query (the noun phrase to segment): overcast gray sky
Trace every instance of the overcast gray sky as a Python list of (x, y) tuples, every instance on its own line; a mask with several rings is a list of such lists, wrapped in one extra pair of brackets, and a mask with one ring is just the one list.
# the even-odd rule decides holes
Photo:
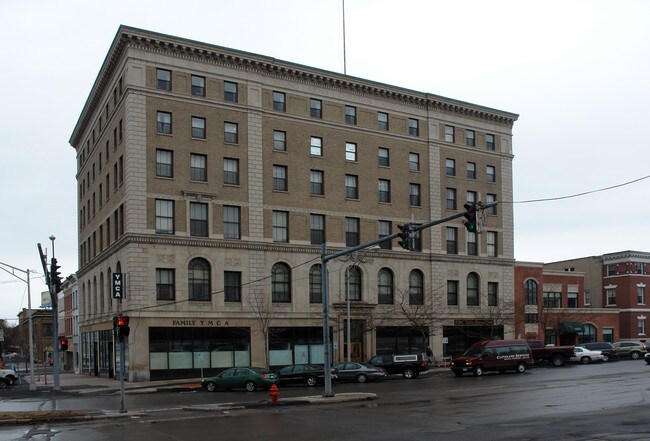
[[(650, 251), (650, 178), (610, 190), (558, 201), (519, 203), (523, 201), (566, 196), (614, 186), (650, 175), (648, 138), (650, 91), (650, 1), (549, 0), (539, 1), (346, 0), (347, 74), (469, 102), (520, 114), (514, 128), (515, 259), (543, 262), (629, 250)], [(247, 0), (165, 1), (24, 0), (0, 2), (0, 135), (0, 203), (0, 262), (42, 272), (36, 246), (39, 242), (51, 252), (49, 235), (56, 235), (55, 251), (65, 276), (77, 270), (76, 153), (67, 142), (119, 25), (123, 24), (274, 57), (337, 72), (343, 72), (342, 0)], [(14, 319), (27, 302), (25, 284), (0, 270), (0, 318)], [(40, 306), (40, 292), (46, 290), (41, 278), (32, 282), (32, 306)]]

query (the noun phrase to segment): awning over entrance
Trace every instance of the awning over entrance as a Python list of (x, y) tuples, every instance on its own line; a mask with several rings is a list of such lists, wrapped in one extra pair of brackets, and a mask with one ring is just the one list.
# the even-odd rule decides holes
[(584, 329), (583, 328), (583, 324), (578, 322), (562, 322), (561, 325), (563, 331), (569, 333), (582, 333)]

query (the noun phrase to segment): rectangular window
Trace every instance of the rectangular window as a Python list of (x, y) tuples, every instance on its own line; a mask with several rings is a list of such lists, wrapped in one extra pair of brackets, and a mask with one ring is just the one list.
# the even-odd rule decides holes
[(415, 153), (409, 153), (409, 164), (408, 162), (409, 171), (416, 172), (420, 171), (420, 159), (419, 154)]
[(474, 256), (478, 255), (477, 236), (475, 232), (467, 232), (467, 254), (470, 255)]
[(383, 112), (378, 112), (378, 118), (377, 116), (378, 125), (378, 129), (386, 131), (390, 130), (389, 129), (389, 125), (388, 114)]
[(191, 116), (191, 135), (193, 138), (206, 139), (206, 123), (205, 118)]
[(190, 202), (190, 235), (193, 236), (208, 237), (208, 204), (202, 203)]
[(390, 167), (389, 148), (379, 147), (378, 150), (378, 160), (379, 166), (386, 167)]
[(314, 118), (322, 118), (322, 101), (317, 99), (310, 99), (310, 116)]
[(467, 191), (466, 196), (466, 202), (472, 203), (476, 203), (477, 201), (477, 192), (473, 191)]
[(537, 324), (538, 322), (538, 314), (536, 313), (526, 313), (525, 316), (525, 323), (528, 324)]
[(497, 306), (498, 304), (498, 283), (496, 282), (488, 282), (488, 287), (487, 285), (488, 292), (487, 294), (488, 306)]
[(495, 166), (487, 165), (486, 168), (486, 178), (487, 182), (492, 183), (496, 182), (496, 170)]
[(616, 265), (607, 265), (607, 276), (613, 276), (617, 275), (617, 270)]
[(470, 179), (475, 180), (476, 178), (476, 164), (472, 162), (467, 162), (467, 178)]
[(224, 124), (224, 141), (228, 143), (234, 143), (234, 144), (238, 143), (238, 123), (226, 122)]
[(495, 139), (493, 134), (487, 134), (485, 135), (486, 145), (486, 149), (489, 150), (495, 150)]
[(412, 136), (419, 136), (419, 120), (413, 118), (409, 118), (408, 123), (409, 131), (409, 135)]
[(446, 125), (445, 128), (445, 141), (448, 142), (454, 143), (455, 141), (455, 130), (454, 126)]
[(452, 306), (458, 306), (458, 292), (459, 282), (457, 281), (447, 280), (447, 305)]
[(348, 124), (355, 125), (357, 124), (357, 120), (356, 107), (346, 105), (345, 108), (345, 122)]
[(287, 166), (273, 165), (273, 190), (282, 191), (288, 191), (287, 174)]
[(156, 300), (175, 300), (175, 275), (173, 269), (168, 269), (156, 268)]
[(358, 176), (354, 175), (345, 175), (345, 190), (346, 198), (351, 199), (358, 199)]
[(584, 302), (585, 306), (590, 306), (591, 304), (591, 295), (589, 290), (588, 289), (584, 291)]
[(155, 225), (156, 233), (161, 234), (174, 234), (174, 201), (170, 200), (166, 200), (156, 199), (155, 204)]
[(238, 102), (238, 85), (234, 82), (224, 81), (224, 100), (230, 102)]
[(171, 77), (171, 71), (163, 69), (156, 69), (157, 89), (161, 90), (170, 91), (172, 90)]
[(196, 181), (207, 182), (207, 159), (206, 155), (196, 154), (191, 154), (190, 159), (190, 179)]
[(273, 91), (273, 109), (277, 111), (285, 112), (286, 110), (285, 102), (286, 96), (285, 98), (285, 93)]
[(350, 161), (355, 162), (357, 161), (357, 144), (355, 143), (346, 142), (346, 157), (346, 161)]
[[(164, 177), (173, 178), (173, 152), (169, 150), (156, 149), (156, 177)], [(107, 188), (108, 191), (108, 185)]]
[(357, 218), (346, 217), (345, 220), (346, 230), (345, 228), (346, 240), (346, 246), (351, 247), (349, 246), (354, 246), (359, 245), (360, 241), (359, 226), (360, 220)]
[(191, 94), (195, 96), (205, 96), (205, 77), (201, 76), (193, 75), (191, 77)]
[(272, 216), (272, 234), (274, 242), (279, 242), (288, 243), (288, 223), (289, 215), (287, 211), (273, 211)]
[(322, 138), (316, 137), (311, 137), (310, 144), (310, 154), (313, 156), (323, 156), (323, 153)]
[(615, 306), (616, 304), (616, 289), (614, 288), (607, 288), (606, 291), (607, 306)]
[(645, 294), (644, 292), (645, 286), (641, 286), (637, 285), (637, 303), (640, 305), (644, 305), (645, 303)]
[(453, 159), (447, 158), (446, 161), (446, 175), (449, 176), (455, 176), (456, 174), (455, 160)]
[(276, 150), (282, 151), (286, 151), (286, 133), (287, 132), (274, 130), (273, 135), (273, 149)]
[(456, 198), (456, 189), (452, 188), (446, 188), (446, 209), (449, 210), (455, 210), (457, 209)]
[(224, 302), (241, 302), (242, 284), (242, 273), (235, 271), (224, 271)]
[(421, 206), (420, 188), (420, 184), (411, 183), (410, 185), (409, 183), (409, 201), (411, 206)]
[(319, 170), (310, 170), (310, 193), (313, 195), (324, 195), (324, 172)]
[(543, 306), (546, 308), (561, 308), (561, 292), (543, 292)]
[[(486, 204), (497, 202), (497, 198), (495, 194), (493, 194), (487, 193), (486, 198)], [(497, 213), (497, 206), (495, 205), (484, 210), (486, 214), (492, 215), (496, 215)]]
[(446, 246), (447, 254), (458, 254), (458, 232), (456, 227), (446, 227)]
[(637, 331), (638, 335), (642, 336), (645, 335), (645, 318), (637, 318)]
[(487, 234), (487, 253), (488, 257), (497, 257), (497, 251), (498, 249), (497, 244), (498, 232), (488, 231)]
[(466, 137), (466, 145), (469, 146), (475, 146), (475, 132), (472, 130), (467, 130), (465, 131)]
[[(381, 219), (378, 223), (378, 238), (389, 236), (392, 234), (392, 223), (389, 221), (382, 221)], [(392, 244), (390, 240), (387, 240), (379, 243), (380, 248), (389, 250), (392, 248)]]
[(379, 202), (388, 203), (392, 202), (391, 201), (390, 186), (390, 182), (389, 180), (379, 179), (378, 182)]
[(317, 214), (310, 214), (310, 234), (311, 244), (315, 245), (319, 245), (325, 242), (325, 216)]
[(240, 207), (236, 206), (227, 206), (223, 205), (223, 230), (224, 238), (233, 239), (240, 239)]
[(235, 158), (224, 158), (224, 176), (223, 180), (224, 184), (229, 185), (239, 185), (239, 160)]
[(163, 134), (172, 134), (172, 114), (167, 112), (157, 111), (157, 132)]
[(567, 292), (567, 307), (570, 308), (578, 308), (578, 293)]

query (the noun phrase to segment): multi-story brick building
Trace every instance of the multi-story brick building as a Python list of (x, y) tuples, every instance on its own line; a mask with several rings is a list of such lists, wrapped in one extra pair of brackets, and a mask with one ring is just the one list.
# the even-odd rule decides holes
[[(234, 365), (279, 365), (297, 362), (323, 363), (323, 313), (319, 246), (335, 251), (393, 234), (401, 222), (427, 222), (461, 212), (464, 202), (512, 200), (512, 129), (516, 114), (226, 48), (137, 29), (120, 26), (69, 142), (77, 151), (80, 327), (84, 370), (112, 372), (114, 364), (112, 317), (119, 312), (130, 315), (127, 364), (130, 380), (197, 375), (201, 367), (208, 372)], [(328, 264), (334, 359), (343, 359), (346, 351), (346, 290), (351, 308), (351, 348), (357, 357), (366, 359), (375, 353), (423, 349), (428, 343), (437, 355), (443, 355), (443, 340), (455, 350), (484, 335), (513, 335), (513, 322), (493, 320), (493, 309), (513, 305), (513, 207), (505, 203), (482, 214), (482, 234), (467, 233), (460, 220), (423, 230), (412, 253), (386, 241), (379, 249)], [(125, 274), (125, 299), (111, 298), (112, 273)]]

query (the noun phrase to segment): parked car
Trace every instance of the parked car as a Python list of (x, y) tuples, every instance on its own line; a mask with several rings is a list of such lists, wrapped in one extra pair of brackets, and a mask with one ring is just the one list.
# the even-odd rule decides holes
[(383, 379), (387, 377), (387, 373), (385, 369), (368, 364), (362, 363), (341, 363), (334, 366), (337, 372), (338, 381), (355, 381), (359, 383), (364, 383), (371, 380)]
[[(284, 367), (276, 371), (281, 385), (286, 385), (305, 384), (311, 387), (324, 383), (324, 367), (319, 365), (301, 364), (297, 364)], [(337, 379), (337, 373), (335, 369), (332, 369), (331, 374), (332, 381)]]
[(472, 373), (476, 376), (482, 376), (485, 371), (495, 371), (504, 372), (507, 370), (514, 370), (519, 373), (525, 372), (527, 368), (533, 366), (534, 363), (531, 350), (525, 340), (486, 340), (474, 344), (460, 356), (453, 358), (451, 368), (455, 375), (459, 377), (466, 373)]
[(629, 357), (636, 360), (641, 358), (647, 353), (647, 349), (646, 344), (640, 341), (634, 340), (627, 340), (625, 341), (620, 341), (613, 344), (617, 351), (619, 357)]
[(646, 363), (650, 365), (650, 353), (646, 353), (644, 357)]
[(11, 369), (0, 369), (0, 378), (4, 378), (8, 383), (10, 385), (14, 384), (17, 381), (18, 377), (15, 371)]
[(593, 342), (589, 343), (583, 343), (580, 347), (591, 350), (600, 350), (605, 358), (604, 362), (605, 361), (614, 360), (619, 358), (618, 351), (616, 347), (612, 343), (606, 342)]
[(539, 340), (528, 340), (527, 342), (532, 351), (534, 362), (545, 362), (558, 367), (563, 365), (572, 357), (574, 352), (573, 350), (574, 346), (563, 346), (545, 345), (543, 341)]
[(574, 356), (570, 358), (570, 361), (579, 362), (583, 364), (587, 364), (591, 363), (595, 361), (606, 361), (604, 356), (600, 350), (590, 350), (580, 346), (576, 346), (574, 349)]
[(228, 369), (215, 376), (203, 379), (202, 383), (202, 387), (209, 392), (213, 392), (219, 389), (228, 390), (239, 388), (243, 388), (247, 391), (251, 392), (259, 388), (268, 389), (274, 384), (279, 384), (279, 379), (276, 374), (264, 368), (256, 367), (237, 367)]
[(425, 353), (416, 353), (414, 354), (407, 354), (399, 355), (395, 354), (391, 355), (377, 355), (371, 358), (368, 364), (385, 369), (388, 375), (399, 374), (408, 379), (416, 378), (422, 372), (428, 370), (427, 357)]

